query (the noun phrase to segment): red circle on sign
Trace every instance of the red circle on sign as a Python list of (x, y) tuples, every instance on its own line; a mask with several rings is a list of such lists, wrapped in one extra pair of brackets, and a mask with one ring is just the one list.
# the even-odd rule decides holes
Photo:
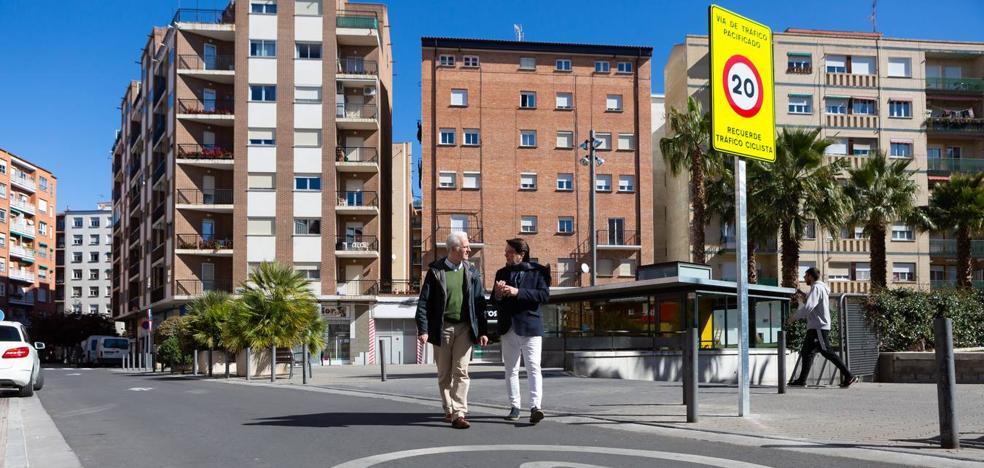
[[(724, 87), (724, 93), (732, 109), (741, 116), (747, 118), (755, 116), (760, 110), (764, 99), (764, 95), (761, 77), (757, 69), (749, 59), (741, 55), (736, 54), (728, 59), (723, 68), (722, 84)], [(730, 91), (729, 86), (728, 75), (733, 66), (738, 63), (745, 64), (752, 72), (757, 82), (758, 96), (754, 106), (746, 110), (739, 107), (732, 97)]]

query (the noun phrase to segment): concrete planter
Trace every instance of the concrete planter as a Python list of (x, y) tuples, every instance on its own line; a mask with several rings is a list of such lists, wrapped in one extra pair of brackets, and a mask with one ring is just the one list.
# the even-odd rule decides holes
[[(877, 380), (881, 382), (910, 383), (937, 383), (937, 368), (935, 352), (882, 352), (879, 357), (878, 364)], [(956, 380), (958, 384), (984, 383), (984, 352), (954, 352), (954, 362), (956, 373)]]
[[(250, 356), (249, 370), (252, 377), (265, 377), (269, 378), (271, 365), (270, 350), (252, 350)], [(246, 351), (241, 351), (235, 357), (235, 359), (231, 365), (231, 374), (241, 377), (246, 377)], [(278, 362), (276, 368), (277, 375), (287, 377), (290, 372), (289, 362)]]
[[(570, 368), (575, 375), (583, 377), (612, 378), (635, 380), (674, 381), (681, 380), (682, 361), (680, 352), (665, 351), (583, 351), (568, 353)], [(701, 350), (698, 358), (699, 368), (699, 382), (704, 383), (737, 383), (738, 351), (730, 350)], [(756, 385), (778, 385), (778, 354), (776, 349), (750, 349), (750, 366), (751, 384)], [(791, 374), (796, 364), (797, 354), (787, 350), (786, 363), (787, 374)]]

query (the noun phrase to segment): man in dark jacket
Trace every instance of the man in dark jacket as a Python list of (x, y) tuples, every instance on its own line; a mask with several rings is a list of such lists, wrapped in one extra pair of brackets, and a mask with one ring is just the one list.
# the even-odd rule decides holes
[(506, 266), (496, 272), (495, 287), (492, 298), (498, 309), (498, 330), (502, 340), (502, 353), (505, 370), (507, 392), (512, 409), (506, 419), (517, 420), (520, 416), (521, 398), (519, 390), (519, 363), (521, 352), (525, 363), (530, 394), (531, 423), (536, 424), (545, 417), (541, 408), (542, 388), (542, 376), (540, 366), (544, 328), (539, 308), (549, 300), (550, 269), (529, 260), (529, 246), (522, 238), (508, 240), (505, 250)]
[(468, 369), (473, 343), (484, 347), (488, 342), (485, 292), (480, 274), (467, 260), (470, 249), (467, 235), (462, 232), (453, 232), (447, 239), (448, 256), (431, 263), (421, 288), (416, 314), (418, 337), (421, 343), (434, 344), (439, 388), (446, 420), (455, 428), (465, 429), (471, 426), (465, 418), (469, 383)]

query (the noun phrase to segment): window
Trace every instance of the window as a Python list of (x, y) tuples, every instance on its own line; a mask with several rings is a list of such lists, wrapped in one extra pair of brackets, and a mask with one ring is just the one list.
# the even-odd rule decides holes
[(463, 133), (464, 137), (463, 145), (467, 146), (480, 146), (480, 129), (464, 129)]
[(79, 269), (73, 269), (72, 272), (72, 279), (75, 280), (81, 280), (83, 276), (83, 270)]
[(523, 233), (537, 233), (537, 216), (522, 216), (521, 218), (520, 231)]
[(88, 293), (88, 297), (92, 298), (93, 297), (98, 297), (99, 295), (99, 290), (98, 286), (90, 286), (89, 289)]
[(912, 103), (908, 101), (889, 100), (889, 116), (892, 118), (912, 118)]
[(294, 218), (294, 235), (321, 235), (321, 220), (318, 218)]
[(49, 233), (47, 228), (48, 226), (46, 222), (39, 222), (38, 225), (38, 231), (39, 235), (45, 236)]
[(267, 146), (271, 146), (275, 145), (274, 129), (248, 129), (248, 145)]
[(90, 304), (89, 307), (89, 313), (92, 314), (98, 314), (98, 308), (99, 308), (98, 304)]
[(825, 155), (847, 155), (848, 140), (843, 138), (834, 138), (830, 140), (831, 144), (825, 150)]
[(439, 55), (439, 66), (446, 67), (455, 67), (455, 55)]
[[(48, 212), (48, 203), (47, 201), (43, 199), (39, 199), (38, 202), (38, 210), (43, 213)], [(98, 227), (97, 223), (94, 227)]]
[(81, 263), (82, 261), (82, 252), (73, 252), (72, 255), (72, 262), (75, 263)]
[(596, 175), (596, 192), (611, 192), (612, 188), (612, 180), (611, 175)]
[(92, 234), (88, 237), (90, 237), (89, 241), (89, 245), (99, 245), (99, 240), (100, 236), (97, 234)]
[(296, 0), (295, 5), (295, 16), (322, 16), (321, 4), (321, 0)]
[(295, 103), (317, 104), (322, 102), (322, 89), (319, 87), (295, 86), (295, 90), (294, 99)]
[(520, 190), (536, 190), (537, 186), (537, 177), (535, 173), (524, 173), (520, 175)]
[(247, 235), (257, 235), (270, 236), (274, 235), (274, 219), (270, 218), (247, 218)]
[(570, 59), (557, 59), (555, 62), (555, 71), (562, 71), (567, 72), (571, 71), (572, 67), (571, 66), (572, 64)]
[(633, 72), (633, 64), (630, 62), (617, 62), (617, 73), (628, 74)]
[(809, 220), (804, 224), (803, 235), (803, 239), (816, 239), (816, 224), (815, 220)]
[(812, 73), (812, 58), (811, 54), (805, 53), (787, 53), (787, 73), (798, 74), (807, 74)]
[(467, 89), (451, 89), (451, 96), (450, 105), (453, 106), (464, 107), (468, 105), (468, 93)]
[(81, 246), (83, 243), (83, 235), (81, 234), (74, 234), (73, 237), (72, 245), (75, 246)]
[(632, 259), (623, 259), (619, 264), (617, 272), (618, 276), (623, 277), (629, 277), (634, 278), (636, 273), (636, 261)]
[(825, 57), (826, 69), (826, 73), (847, 73), (846, 62), (846, 57), (841, 55), (829, 55)]
[(312, 282), (317, 282), (321, 280), (320, 269), (320, 263), (311, 263), (307, 264), (295, 264), (294, 269), (300, 273), (307, 281)]
[(0, 209), (0, 223), (5, 223), (6, 221), (6, 210), (4, 209)]
[(0, 233), (0, 248), (4, 248), (6, 245), (6, 234)]
[(90, 252), (89, 255), (89, 262), (92, 263), (98, 263), (99, 261), (99, 252)]
[(892, 267), (892, 278), (894, 282), (914, 282), (916, 279), (916, 270), (915, 263), (903, 263), (893, 262)]
[(519, 68), (522, 70), (535, 70), (536, 62), (535, 57), (521, 57), (520, 59)]
[(891, 141), (890, 146), (890, 157), (908, 158), (912, 158), (913, 144), (912, 142)]
[(850, 73), (857, 75), (874, 75), (876, 70), (875, 57), (867, 57), (851, 56), (850, 61), (851, 69)]
[(601, 141), (601, 144), (595, 149), (600, 150), (611, 150), (612, 146), (612, 138), (611, 133), (605, 132), (595, 133), (595, 138)]
[(914, 241), (914, 232), (912, 227), (908, 226), (903, 223), (893, 223), (892, 228), (891, 237), (893, 241)]
[(596, 272), (599, 277), (610, 277), (614, 276), (614, 264), (612, 259), (602, 258), (598, 258), (597, 263)]
[(558, 223), (557, 232), (561, 234), (572, 234), (574, 231), (574, 218), (568, 216), (558, 217)]
[(90, 269), (89, 272), (89, 280), (98, 280), (99, 278), (99, 270), (97, 269)]
[(469, 56), (467, 55), (463, 57), (463, 66), (470, 68), (476, 68), (480, 66), (480, 61), (478, 56)]
[(97, 217), (90, 217), (89, 221), (89, 227), (94, 228), (98, 228), (100, 225), (100, 219)]
[(322, 43), (305, 43), (299, 42), (295, 44), (296, 54), (295, 58), (300, 59), (309, 59), (320, 60), (322, 57)]
[(277, 14), (277, 6), (275, 1), (255, 1), (250, 3), (250, 12), (254, 14)]
[(304, 176), (294, 176), (295, 191), (321, 191), (321, 176), (312, 176), (306, 175)]
[(82, 288), (80, 287), (72, 287), (72, 297), (75, 298), (81, 298), (82, 294)]
[(322, 134), (320, 129), (302, 130), (295, 129), (294, 134), (294, 147), (321, 147), (322, 143), (321, 138)]
[(961, 147), (948, 146), (946, 149), (946, 157), (949, 159), (957, 159), (961, 158)]
[(573, 174), (565, 173), (563, 174), (558, 174), (557, 179), (557, 191), (573, 191)]
[(440, 138), (439, 143), (441, 145), (455, 145), (455, 140), (456, 130), (452, 128), (441, 128), (439, 131)]
[(456, 187), (456, 173), (452, 172), (439, 172), (439, 188), (452, 189)]
[(788, 112), (792, 114), (812, 114), (812, 95), (792, 94), (789, 97), (789, 101)]
[(860, 281), (870, 281), (870, 264), (867, 262), (857, 262), (853, 264), (854, 275), (854, 279)]
[(275, 189), (275, 174), (263, 173), (249, 173), (247, 178), (248, 184), (248, 189), (269, 190)]
[(276, 41), (272, 40), (250, 40), (250, 57), (276, 57)]
[(888, 57), (888, 69), (887, 73), (889, 77), (901, 77), (906, 78), (911, 77), (911, 59), (903, 57)]
[(634, 134), (618, 134), (618, 150), (635, 150), (635, 141)]
[(851, 154), (855, 156), (869, 156), (871, 153), (871, 145), (869, 144), (857, 143), (853, 143), (852, 148)]
[(520, 143), (520, 147), (536, 147), (537, 143), (536, 132), (535, 130), (521, 130), (520, 133), (521, 138)]
[(256, 102), (276, 102), (276, 85), (250, 85), (250, 100)]
[(610, 73), (610, 63), (606, 61), (596, 61), (594, 65), (594, 69), (595, 73)]
[(856, 227), (852, 230), (848, 227), (842, 227), (840, 233), (840, 237), (846, 239), (865, 239), (864, 231), (864, 227)]
[(82, 228), (83, 226), (83, 218), (81, 217), (73, 217), (73, 227), (78, 228)]
[(875, 101), (866, 99), (856, 99), (858, 98), (852, 100), (852, 114), (869, 115), (875, 115)]
[(463, 172), (463, 182), (462, 189), (480, 189), (480, 172)]
[(573, 132), (569, 131), (558, 131), (556, 139), (556, 148), (573, 148)]
[(521, 94), (520, 104), (520, 108), (532, 109), (536, 108), (536, 93), (531, 91), (522, 91)]
[(0, 183), (0, 198), (6, 198), (7, 192), (7, 187), (5, 183)]
[(618, 192), (634, 192), (634, 176), (630, 175), (619, 175), (619, 183)]
[(569, 110), (573, 108), (573, 97), (571, 93), (556, 93), (556, 109)]
[(607, 95), (606, 102), (606, 111), (622, 111), (622, 95)]
[(825, 110), (827, 114), (847, 114), (847, 108), (848, 98), (843, 98), (827, 97), (825, 100)]
[(0, 174), (6, 174), (7, 172), (7, 164), (5, 160), (0, 160)]

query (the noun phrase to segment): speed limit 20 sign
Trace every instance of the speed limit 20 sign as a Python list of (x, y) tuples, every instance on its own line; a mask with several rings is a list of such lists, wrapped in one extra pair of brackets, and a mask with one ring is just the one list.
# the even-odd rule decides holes
[(714, 149), (720, 152), (771, 162), (775, 161), (775, 132), (772, 33), (768, 27), (712, 4), (709, 10), (711, 72), (710, 76), (712, 129), (711, 142)]

